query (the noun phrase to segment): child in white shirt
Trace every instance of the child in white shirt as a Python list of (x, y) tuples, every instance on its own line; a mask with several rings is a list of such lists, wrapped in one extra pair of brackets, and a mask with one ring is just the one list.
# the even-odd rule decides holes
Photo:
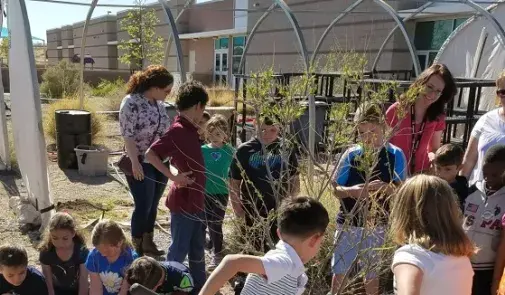
[(278, 233), (280, 240), (275, 249), (268, 252), (262, 257), (238, 254), (234, 255), (227, 255), (211, 275), (201, 290), (199, 295), (215, 295), (225, 283), (239, 272), (249, 273), (241, 294), (246, 295), (298, 295), (303, 293), (308, 279), (305, 273), (304, 264), (313, 258), (319, 251), (324, 234), (329, 221), (328, 213), (322, 204), (317, 200), (307, 197), (298, 197), (293, 199), (289, 199), (284, 202), (279, 210), (278, 225)]
[(397, 193), (390, 218), (392, 238), (397, 244), (403, 246), (396, 251), (393, 259), (392, 268), (394, 275), (395, 294), (408, 294), (431, 295), (435, 294), (454, 295), (470, 295), (472, 291), (472, 284), (473, 272), (469, 257), (473, 255), (475, 251), (474, 246), (461, 227), (462, 220), (457, 198), (446, 181), (434, 176), (418, 175), (408, 180)]

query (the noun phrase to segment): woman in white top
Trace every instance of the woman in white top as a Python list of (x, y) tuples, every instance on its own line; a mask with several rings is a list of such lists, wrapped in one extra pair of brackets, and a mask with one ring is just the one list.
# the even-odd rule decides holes
[(393, 241), (402, 247), (395, 252), (392, 265), (394, 276), (395, 294), (404, 295), (433, 295), (437, 294), (452, 295), (471, 295), (473, 272), (469, 257), (473, 254), (475, 250), (473, 245), (462, 229), (462, 218), (456, 196), (446, 181), (434, 176), (419, 175), (410, 179), (401, 187), (396, 195), (391, 215), (391, 230)]
[(477, 122), (472, 131), (463, 162), (463, 167), (460, 174), (468, 178), (470, 183), (472, 184), (478, 181), (482, 180), (482, 163), (483, 157), (488, 148), (496, 144), (505, 144), (505, 72), (503, 72), (496, 81), (496, 88), (497, 100), (499, 100), (500, 106), (499, 108), (492, 110), (483, 115)]

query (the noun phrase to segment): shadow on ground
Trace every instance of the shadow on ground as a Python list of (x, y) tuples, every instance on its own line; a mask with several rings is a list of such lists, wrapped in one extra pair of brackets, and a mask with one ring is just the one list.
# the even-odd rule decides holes
[(80, 175), (77, 170), (62, 170), (63, 172), (67, 177), (70, 182), (75, 183), (81, 183), (89, 185), (100, 185), (108, 183), (113, 181), (113, 179), (107, 175), (103, 176), (92, 176), (94, 177)]

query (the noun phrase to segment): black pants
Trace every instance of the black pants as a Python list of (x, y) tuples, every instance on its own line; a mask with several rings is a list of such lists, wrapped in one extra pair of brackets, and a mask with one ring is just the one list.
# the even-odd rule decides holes
[(131, 221), (131, 231), (132, 237), (139, 238), (145, 233), (153, 232), (155, 224), (158, 209), (158, 205), (167, 184), (168, 178), (158, 171), (155, 167), (148, 163), (142, 163), (142, 166), (145, 178), (141, 181), (136, 180), (131, 176), (126, 176), (129, 187), (134, 199), (134, 209)]
[(490, 295), (491, 293), (491, 288), (493, 280), (493, 274), (494, 270), (474, 270), (474, 273), (472, 289), (472, 295)]
[(205, 195), (205, 208), (206, 226), (208, 226), (211, 245), (211, 249), (213, 249), (215, 254), (222, 252), (223, 246), (223, 222), (228, 201), (228, 195), (221, 194), (219, 195)]
[(78, 295), (78, 290), (66, 290), (60, 289), (56, 287), (54, 289), (55, 295)]
[[(265, 253), (271, 250), (268, 237), (264, 233), (266, 232), (262, 226), (258, 227), (258, 221), (267, 218), (270, 210), (265, 207), (255, 208), (244, 202), (245, 218), (245, 225), (242, 229), (242, 236), (249, 240), (245, 241), (252, 244), (255, 251)], [(274, 245), (280, 240), (277, 234), (277, 220), (275, 219), (269, 220), (268, 228), (270, 238)], [(238, 273), (234, 285), (234, 289), (235, 295), (241, 294), (247, 274), (243, 273)]]
[[(271, 245), (269, 245), (269, 241), (268, 236), (265, 235), (266, 230), (259, 223), (264, 221), (268, 216), (268, 212), (275, 209), (255, 208), (249, 208), (245, 207), (245, 226), (243, 229), (243, 236), (249, 239), (249, 241), (253, 246), (255, 251), (260, 252), (266, 253), (271, 249)], [(277, 222), (276, 218), (272, 218), (274, 219), (268, 221), (268, 233), (270, 234), (270, 238), (274, 245), (280, 240), (277, 234)]]

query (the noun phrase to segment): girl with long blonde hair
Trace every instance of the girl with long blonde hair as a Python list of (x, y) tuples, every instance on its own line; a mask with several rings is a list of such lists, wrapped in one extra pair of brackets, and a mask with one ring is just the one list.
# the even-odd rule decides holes
[(473, 272), (469, 257), (475, 253), (475, 247), (462, 229), (462, 216), (456, 197), (447, 182), (438, 177), (426, 175), (418, 175), (406, 181), (396, 194), (390, 219), (391, 223), (390, 231), (393, 241), (401, 247), (395, 253), (392, 265), (396, 294), (402, 295), (409, 294), (418, 294), (471, 295), (472, 285)]

